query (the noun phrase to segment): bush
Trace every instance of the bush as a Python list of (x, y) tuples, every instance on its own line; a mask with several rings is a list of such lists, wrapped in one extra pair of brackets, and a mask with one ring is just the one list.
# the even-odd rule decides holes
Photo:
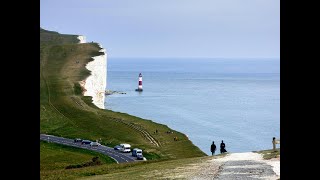
[(74, 88), (73, 86), (75, 95), (81, 95), (83, 90), (82, 89), (82, 88), (79, 83), (74, 83)]
[(94, 158), (93, 156), (92, 161), (87, 162), (83, 164), (71, 165), (68, 166), (64, 169), (68, 169), (79, 168), (91, 166), (100, 165), (102, 164), (98, 156), (95, 157)]
[(101, 162), (98, 156), (92, 158), (92, 162), (96, 163), (101, 164)]

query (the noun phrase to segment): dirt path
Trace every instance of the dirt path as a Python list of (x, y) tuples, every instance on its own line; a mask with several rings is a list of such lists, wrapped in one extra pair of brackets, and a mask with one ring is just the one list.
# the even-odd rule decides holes
[(134, 123), (127, 122), (123, 120), (115, 118), (110, 118), (110, 119), (115, 121), (118, 122), (122, 123), (137, 131), (146, 139), (152, 144), (158, 147), (162, 146), (161, 145), (160, 142), (156, 140), (153, 136), (143, 128), (141, 126), (133, 124)]

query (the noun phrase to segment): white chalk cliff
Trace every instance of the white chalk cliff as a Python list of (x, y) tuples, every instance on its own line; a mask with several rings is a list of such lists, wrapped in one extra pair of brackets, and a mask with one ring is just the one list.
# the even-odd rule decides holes
[(77, 37), (79, 39), (79, 43), (86, 43), (86, 37), (81, 35)]
[[(99, 56), (97, 56), (91, 57), (95, 60), (89, 62), (86, 66), (86, 67), (90, 72), (91, 70), (91, 74), (85, 81), (81, 81), (80, 84), (84, 87), (85, 91), (84, 92), (84, 96), (92, 96), (93, 104), (102, 109), (104, 109), (105, 93), (107, 82), (107, 57), (106, 50), (102, 49), (98, 52), (104, 52), (104, 54)], [(102, 48), (100, 44), (99, 43), (99, 47)]]

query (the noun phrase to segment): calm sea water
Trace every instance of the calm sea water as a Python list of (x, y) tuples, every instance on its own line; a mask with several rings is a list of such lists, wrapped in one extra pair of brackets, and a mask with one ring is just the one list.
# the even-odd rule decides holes
[[(205, 153), (210, 154), (210, 146), (213, 140), (218, 147), (222, 139), (224, 140), (228, 152), (245, 152), (272, 148), (272, 137), (280, 138), (280, 59), (274, 59), (151, 59), (119, 59), (108, 58), (108, 70), (107, 89), (112, 90), (126, 92), (126, 94), (114, 94), (107, 97), (105, 104), (106, 109), (130, 114), (164, 124), (187, 135), (191, 141)], [(143, 87), (144, 91), (140, 93), (135, 91), (138, 86), (138, 76), (141, 71), (143, 78)]]

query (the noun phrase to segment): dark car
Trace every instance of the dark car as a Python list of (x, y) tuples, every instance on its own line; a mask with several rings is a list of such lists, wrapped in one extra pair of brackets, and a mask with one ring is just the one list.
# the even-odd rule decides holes
[(78, 138), (74, 139), (75, 144), (77, 142), (82, 142), (82, 139)]
[(114, 150), (120, 150), (121, 146), (120, 145), (116, 145), (114, 148)]
[(82, 140), (81, 144), (90, 144), (92, 142), (89, 140)]

